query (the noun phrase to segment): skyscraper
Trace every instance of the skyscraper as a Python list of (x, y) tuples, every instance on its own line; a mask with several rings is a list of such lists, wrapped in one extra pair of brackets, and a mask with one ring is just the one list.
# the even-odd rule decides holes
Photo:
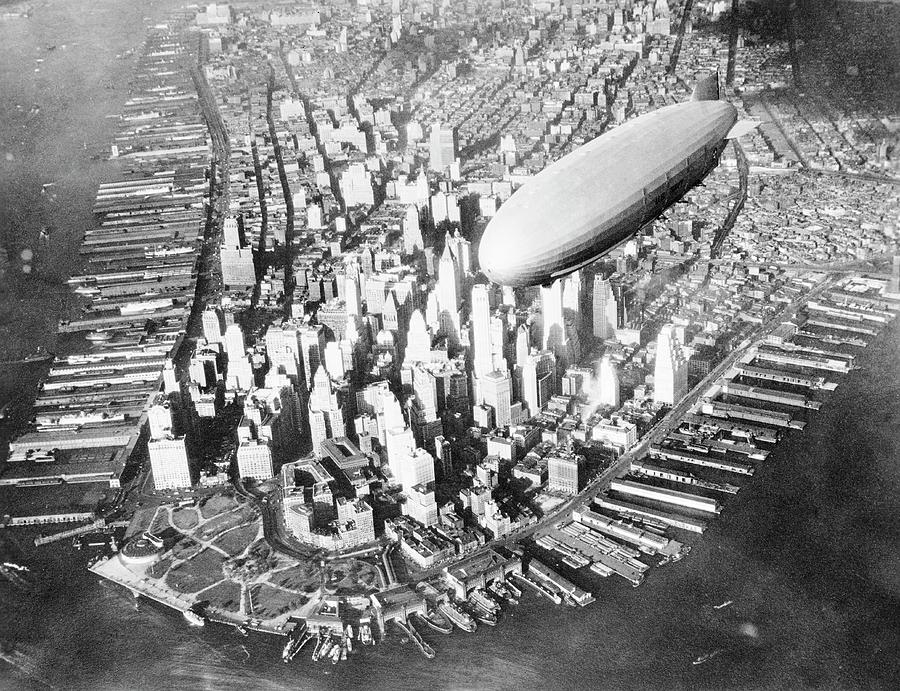
[(409, 323), (404, 361), (407, 363), (420, 362), (430, 362), (431, 358), (431, 337), (424, 318), (420, 310), (417, 309), (412, 312)]
[(309, 400), (309, 416), (310, 434), (314, 452), (317, 456), (321, 455), (321, 445), (324, 440), (335, 437), (346, 435), (346, 425), (343, 406), (337, 393), (334, 389), (327, 371), (323, 366), (319, 366), (315, 373)]
[(436, 292), (439, 311), (440, 334), (447, 338), (449, 343), (454, 346), (458, 345), (460, 328), (459, 317), (459, 296), (458, 277), (456, 263), (451, 251), (449, 243), (446, 243), (439, 263), (438, 280)]
[(593, 333), (595, 337), (603, 339), (614, 338), (617, 324), (617, 303), (608, 279), (599, 274), (594, 276), (593, 303)]
[(221, 313), (214, 307), (205, 309), (201, 316), (203, 334), (208, 343), (217, 343), (221, 342), (223, 333), (222, 326)]
[(479, 381), (479, 386), (482, 402), (494, 410), (495, 426), (500, 427), (508, 426), (511, 422), (511, 413), (512, 391), (511, 380), (508, 372), (497, 370), (486, 374)]
[(566, 363), (566, 335), (562, 296), (563, 288), (563, 280), (559, 279), (553, 282), (549, 287), (541, 287), (543, 326), (543, 349), (552, 350), (558, 359)]
[(273, 465), (271, 448), (268, 442), (253, 439), (244, 441), (239, 445), (236, 453), (239, 475), (242, 480), (252, 478), (261, 481), (269, 479), (273, 476)]
[(187, 488), (191, 487), (191, 478), (185, 436), (149, 440), (148, 447), (154, 484), (156, 490)]
[(432, 125), (429, 138), (430, 144), (430, 169), (442, 172), (457, 158), (457, 129), (439, 122)]
[(620, 387), (618, 374), (615, 365), (608, 356), (604, 356), (601, 361), (599, 366), (598, 381), (598, 404), (604, 406), (609, 406), (614, 408), (618, 408), (620, 404)]
[(473, 374), (479, 379), (493, 370), (491, 339), (491, 321), (488, 286), (481, 284), (475, 284), (472, 289), (471, 315), (473, 346)]
[(656, 357), (654, 372), (654, 402), (673, 405), (687, 393), (687, 362), (673, 328), (672, 324), (667, 324), (662, 327), (657, 340)]
[(548, 456), (548, 489), (572, 495), (579, 491), (580, 477), (580, 471), (584, 458), (569, 451), (559, 449)]

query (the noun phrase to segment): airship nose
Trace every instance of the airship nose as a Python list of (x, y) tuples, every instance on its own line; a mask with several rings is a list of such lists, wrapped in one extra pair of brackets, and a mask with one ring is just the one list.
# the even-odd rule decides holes
[(508, 233), (502, 232), (502, 228), (489, 223), (482, 237), (478, 250), (479, 266), (488, 279), (495, 283), (502, 284), (509, 284), (515, 267), (515, 258), (510, 250), (510, 238), (506, 237)]

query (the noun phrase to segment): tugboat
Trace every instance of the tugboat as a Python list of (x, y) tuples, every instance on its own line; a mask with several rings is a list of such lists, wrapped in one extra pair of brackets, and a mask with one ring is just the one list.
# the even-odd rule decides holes
[(368, 646), (374, 645), (375, 641), (372, 635), (370, 626), (368, 622), (362, 622), (359, 628), (359, 637), (362, 644)]
[(471, 633), (477, 629), (477, 625), (473, 618), (455, 604), (448, 601), (443, 603), (439, 607), (439, 611), (451, 621), (455, 625), (464, 631)]
[(518, 604), (518, 599), (513, 594), (511, 590), (501, 581), (496, 581), (488, 586), (487, 590), (489, 594), (502, 603), (503, 602), (507, 602), (514, 605)]
[(695, 659), (692, 663), (694, 665), (698, 665), (703, 664), (709, 661), (724, 651), (721, 649), (717, 649), (709, 653), (702, 655)]
[(205, 624), (205, 619), (199, 614), (192, 609), (188, 609), (183, 611), (183, 616), (191, 626), (199, 627), (203, 627)]

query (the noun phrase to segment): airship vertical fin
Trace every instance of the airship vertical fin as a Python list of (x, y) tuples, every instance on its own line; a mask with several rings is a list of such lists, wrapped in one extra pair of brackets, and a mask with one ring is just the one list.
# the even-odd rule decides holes
[(691, 101), (704, 101), (719, 100), (720, 96), (718, 72), (709, 75), (699, 80), (692, 91)]

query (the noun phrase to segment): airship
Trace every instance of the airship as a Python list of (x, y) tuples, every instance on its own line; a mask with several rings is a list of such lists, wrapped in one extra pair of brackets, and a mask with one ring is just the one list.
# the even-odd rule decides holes
[(547, 285), (597, 260), (664, 212), (707, 176), (717, 165), (728, 140), (752, 128), (755, 123), (737, 120), (737, 109), (719, 97), (718, 75), (711, 75), (697, 83), (690, 101), (664, 107), (629, 121), (605, 133), (558, 160), (522, 185), (501, 207), (486, 227), (479, 248), (479, 266), (490, 281), (509, 286)]

